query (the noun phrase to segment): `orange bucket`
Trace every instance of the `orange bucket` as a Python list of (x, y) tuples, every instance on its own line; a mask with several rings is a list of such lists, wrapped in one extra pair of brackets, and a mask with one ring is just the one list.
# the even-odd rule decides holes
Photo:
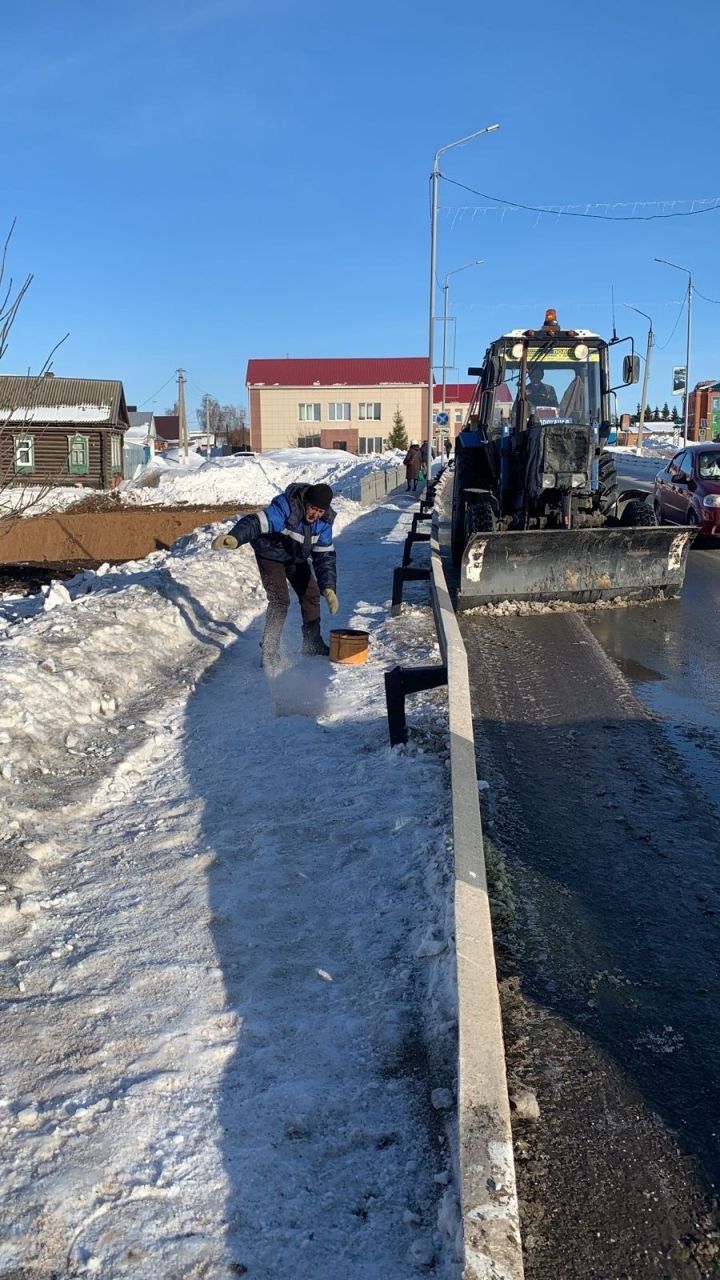
[(330, 630), (329, 645), (330, 650), (329, 657), (330, 661), (345, 664), (362, 664), (367, 662), (369, 643), (369, 633), (363, 630), (347, 629)]

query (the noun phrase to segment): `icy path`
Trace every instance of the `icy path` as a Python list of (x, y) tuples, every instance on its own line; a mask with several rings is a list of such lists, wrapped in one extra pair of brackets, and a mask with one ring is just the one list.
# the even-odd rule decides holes
[[(442, 1116), (430, 1106), (430, 1091), (453, 1085), (452, 974), (448, 948), (447, 766), (442, 695), (429, 695), (412, 711), (419, 737), (406, 751), (388, 749), (382, 674), (395, 660), (428, 660), (433, 638), (426, 609), (386, 618), (391, 575), (408, 522), (402, 499), (350, 523), (338, 539), (340, 598), (354, 606), (341, 619), (371, 629), (371, 662), (363, 669), (298, 658), (270, 681), (257, 668), (259, 624), (251, 622), (220, 655), (202, 684), (165, 706), (152, 737), (134, 749), (90, 795), (69, 803), (54, 831), (42, 814), (20, 905), (25, 926), (4, 955), (14, 976), (4, 1008), (2, 1139), (4, 1162), (0, 1275), (47, 1280), (52, 1275), (151, 1278), (233, 1276), (368, 1280), (458, 1274), (451, 1238), (457, 1223)], [(298, 617), (292, 614), (286, 632), (289, 648), (297, 644)], [(241, 558), (223, 557), (222, 574), (240, 572)], [(199, 549), (211, 573), (219, 559)], [(33, 892), (32, 866), (43, 869)]]

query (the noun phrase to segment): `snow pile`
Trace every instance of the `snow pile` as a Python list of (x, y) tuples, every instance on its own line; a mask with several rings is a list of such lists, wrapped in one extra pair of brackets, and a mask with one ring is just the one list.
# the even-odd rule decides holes
[(275, 451), (256, 455), (237, 455), (232, 457), (206, 460), (197, 455), (187, 462), (169, 463), (158, 457), (137, 478), (123, 486), (124, 501), (154, 504), (218, 504), (235, 502), (239, 504), (266, 503), (293, 482), (327, 483), (340, 495), (369, 472), (399, 465), (397, 451), (360, 458), (350, 453), (317, 448)]
[(419, 695), (407, 707), (414, 734), (407, 749), (388, 746), (382, 673), (394, 663), (439, 661), (429, 609), (423, 605), (388, 618), (391, 578), (413, 510), (404, 496), (364, 515), (342, 500), (338, 524), (340, 614), (333, 625), (362, 627), (371, 634), (368, 665), (347, 668), (299, 656), (299, 612), (294, 605), (286, 627), (287, 666), (271, 680), (258, 667), (263, 600), (251, 551), (212, 553), (206, 528), (140, 563), (55, 584), (40, 599), (6, 602), (0, 661), (4, 683), (0, 919), (6, 1027), (0, 1125), (4, 1159), (0, 1274), (73, 1274), (139, 1280), (192, 1275), (411, 1280), (422, 1269), (457, 1278), (458, 1205), (452, 1183), (452, 1110), (435, 1111), (432, 1097), (453, 1103), (455, 1051), (447, 739), (443, 691)]

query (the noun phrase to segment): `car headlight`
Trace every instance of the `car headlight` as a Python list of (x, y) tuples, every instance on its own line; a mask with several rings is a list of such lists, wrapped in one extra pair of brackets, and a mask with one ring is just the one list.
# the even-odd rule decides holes
[(720, 494), (708, 494), (703, 499), (703, 506), (707, 508), (716, 508), (720, 507)]

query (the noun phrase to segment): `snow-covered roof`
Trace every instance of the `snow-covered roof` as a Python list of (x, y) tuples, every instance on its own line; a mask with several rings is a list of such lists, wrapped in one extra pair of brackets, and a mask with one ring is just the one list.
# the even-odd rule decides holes
[(114, 423), (124, 427), (128, 421), (122, 382), (115, 380), (63, 378), (47, 373), (41, 376), (0, 376), (0, 420), (33, 424)]

